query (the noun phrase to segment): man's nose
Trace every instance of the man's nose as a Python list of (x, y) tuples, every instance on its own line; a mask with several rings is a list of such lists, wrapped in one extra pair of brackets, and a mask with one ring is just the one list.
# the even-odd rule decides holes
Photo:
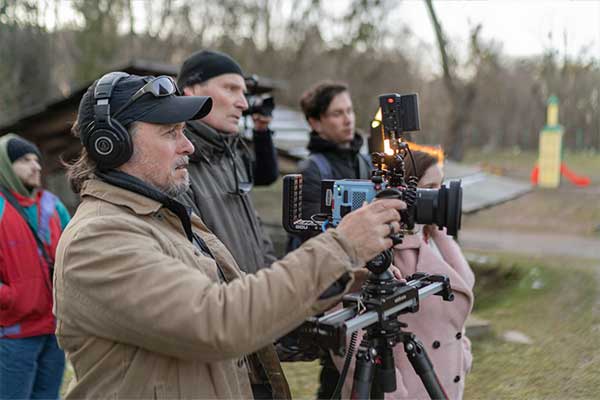
[(180, 142), (180, 151), (178, 151), (182, 154), (189, 155), (193, 154), (195, 149), (193, 144), (192, 143), (185, 135), (186, 134), (181, 133), (182, 138)]
[(246, 97), (243, 93), (236, 98), (235, 104), (234, 102), (235, 107), (244, 110), (248, 109), (249, 107)]
[(352, 111), (348, 112), (344, 112), (344, 122), (347, 124), (351, 124), (354, 120), (354, 112)]

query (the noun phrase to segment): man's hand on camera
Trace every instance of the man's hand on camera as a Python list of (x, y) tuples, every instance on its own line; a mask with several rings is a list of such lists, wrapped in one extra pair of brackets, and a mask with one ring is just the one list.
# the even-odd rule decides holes
[(373, 258), (381, 252), (392, 247), (393, 243), (390, 234), (399, 232), (400, 228), (400, 214), (398, 211), (406, 208), (406, 204), (403, 201), (395, 199), (384, 199), (375, 201), (356, 210), (346, 215), (341, 221), (336, 229), (346, 237), (352, 244), (356, 248), (359, 259), (365, 263)]
[(254, 127), (254, 130), (260, 132), (264, 132), (268, 131), (269, 127), (269, 125), (271, 122), (273, 118), (271, 116), (267, 116), (260, 114), (252, 114), (253, 123)]

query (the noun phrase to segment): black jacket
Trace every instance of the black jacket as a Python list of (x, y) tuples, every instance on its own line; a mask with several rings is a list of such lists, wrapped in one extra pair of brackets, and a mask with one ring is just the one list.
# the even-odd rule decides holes
[(195, 152), (190, 158), (189, 170), (191, 185), (191, 189), (179, 199), (184, 203), (192, 207), (211, 231), (224, 243), (244, 272), (254, 273), (259, 269), (270, 266), (276, 259), (271, 241), (263, 228), (248, 191), (252, 181), (256, 184), (270, 184), (278, 178), (277, 160), (270, 133), (255, 133), (254, 137), (255, 159), (238, 134), (222, 134), (202, 122), (192, 121), (187, 123), (185, 131), (186, 135), (195, 146)]
[(301, 165), (301, 172), (303, 176), (303, 214), (304, 218), (310, 218), (310, 216), (320, 212), (320, 203), (321, 179), (368, 179), (370, 176), (363, 173), (363, 177), (359, 174), (361, 169), (359, 163), (363, 162), (359, 153), (363, 143), (363, 137), (356, 133), (348, 148), (342, 148), (338, 145), (322, 138), (313, 131), (310, 135), (308, 149), (311, 154), (322, 153), (329, 162), (331, 168), (332, 176), (322, 177), (318, 167), (316, 163), (309, 159)]

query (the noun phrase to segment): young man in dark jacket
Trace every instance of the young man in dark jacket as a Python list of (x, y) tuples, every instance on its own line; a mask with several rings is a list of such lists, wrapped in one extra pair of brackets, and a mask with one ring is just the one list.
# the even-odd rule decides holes
[(245, 97), (246, 86), (242, 71), (238, 63), (226, 54), (213, 51), (203, 50), (193, 54), (182, 64), (177, 84), (184, 95), (209, 96), (213, 98), (213, 108), (210, 114), (203, 119), (187, 122), (186, 135), (195, 147), (195, 152), (190, 157), (191, 190), (181, 198), (200, 216), (210, 229), (229, 249), (244, 272), (252, 274), (276, 261), (271, 241), (262, 226), (249, 193), (253, 184), (266, 185), (274, 182), (278, 176), (277, 158), (268, 124), (272, 118), (258, 115), (253, 115), (254, 127), (253, 135), (254, 155), (250, 152), (240, 136), (238, 124), (243, 112), (249, 107)]
[[(360, 153), (363, 142), (362, 136), (357, 133), (355, 127), (355, 116), (348, 86), (344, 83), (328, 81), (323, 81), (308, 89), (299, 100), (306, 119), (311, 127), (310, 138), (308, 148), (310, 155), (308, 159), (302, 163), (300, 169), (303, 176), (303, 217), (307, 218), (320, 212), (321, 180), (326, 179), (370, 179), (370, 162), (367, 156)], [(332, 396), (339, 374), (328, 353), (322, 353), (321, 358), (322, 367), (320, 378), (319, 399), (328, 399)], [(288, 250), (292, 250), (317, 233), (298, 236), (290, 235), (288, 242)]]
[(26, 399), (33, 398), (58, 399), (64, 368), (64, 354), (58, 347), (54, 333), (56, 324), (52, 311), (52, 273), (56, 248), (59, 237), (70, 219), (67, 210), (57, 197), (48, 191), (41, 189), (41, 169), (40, 152), (34, 144), (14, 134), (9, 134), (0, 138), (0, 399)]
[[(370, 179), (370, 162), (368, 156), (360, 153), (363, 142), (363, 137), (355, 131), (355, 116), (348, 86), (341, 82), (322, 81), (313, 86), (303, 94), (300, 100), (300, 104), (306, 119), (311, 127), (310, 137), (308, 148), (311, 156), (300, 165), (300, 171), (303, 176), (303, 216), (307, 218), (320, 212), (321, 179)], [(310, 234), (297, 238), (291, 236), (288, 246), (288, 250), (295, 248), (302, 242), (316, 234)]]

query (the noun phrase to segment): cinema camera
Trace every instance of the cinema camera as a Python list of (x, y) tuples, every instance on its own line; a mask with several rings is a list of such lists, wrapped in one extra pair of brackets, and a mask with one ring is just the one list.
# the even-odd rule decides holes
[(246, 95), (246, 99), (249, 105), (248, 109), (244, 110), (242, 114), (244, 117), (253, 115), (254, 114), (258, 114), (271, 117), (275, 106), (274, 97), (270, 94), (275, 88), (273, 84), (264, 78), (260, 78), (256, 75), (245, 77), (245, 81), (247, 89)]
[[(333, 398), (338, 398), (350, 364), (359, 331), (366, 331), (356, 355), (356, 365), (351, 398), (384, 398), (384, 393), (396, 391), (393, 346), (402, 342), (407, 356), (432, 399), (447, 399), (446, 395), (437, 378), (423, 346), (413, 333), (402, 330), (408, 326), (397, 319), (401, 314), (418, 311), (421, 300), (431, 295), (440, 295), (446, 302), (454, 299), (447, 276), (418, 273), (406, 278), (406, 283), (395, 280), (389, 269), (394, 253), (389, 249), (366, 264), (370, 273), (360, 293), (344, 296), (342, 309), (322, 317), (311, 318), (294, 332), (303, 347), (317, 346), (347, 356)], [(402, 138), (405, 133), (420, 130), (417, 94), (386, 94), (379, 97), (382, 114), (381, 127), (382, 143), (388, 143), (389, 151), (372, 153), (373, 168), (370, 180), (323, 180), (321, 184), (321, 213), (305, 219), (302, 215), (302, 175), (288, 175), (284, 177), (283, 204), (283, 227), (290, 233), (321, 231), (337, 226), (346, 214), (378, 198), (395, 198), (403, 200), (408, 209), (401, 211), (401, 232), (392, 236), (394, 244), (401, 243), (405, 234), (413, 233), (415, 224), (437, 224), (440, 229), (446, 227), (449, 234), (456, 235), (461, 224), (462, 189), (459, 181), (451, 182), (448, 188), (444, 185), (439, 189), (417, 189), (418, 178), (414, 176), (405, 177), (405, 158), (409, 157), (416, 172), (409, 146)], [(348, 336), (351, 344), (345, 348)]]
[[(373, 169), (370, 180), (343, 179), (339, 180), (322, 180), (321, 185), (321, 213), (303, 219), (302, 212), (302, 175), (297, 174), (285, 176), (283, 182), (283, 225), (286, 232), (297, 233), (313, 231), (324, 231), (328, 226), (336, 227), (346, 214), (377, 198), (396, 198), (405, 201), (407, 208), (401, 212), (401, 231), (392, 237), (394, 244), (401, 243), (404, 234), (413, 232), (415, 224), (436, 224), (441, 229), (446, 226), (448, 234), (456, 236), (461, 225), (462, 193), (460, 181), (451, 181), (448, 188), (444, 185), (439, 189), (427, 189), (417, 188), (418, 178), (415, 176), (405, 177), (405, 160), (408, 155), (416, 171), (408, 143), (402, 140), (405, 132), (418, 131), (420, 127), (417, 94), (386, 94), (378, 97), (382, 113), (381, 134), (384, 139), (380, 142), (389, 144), (389, 152), (372, 152)], [(369, 266), (376, 268), (381, 272), (389, 267), (391, 260), (391, 249), (369, 262)]]

